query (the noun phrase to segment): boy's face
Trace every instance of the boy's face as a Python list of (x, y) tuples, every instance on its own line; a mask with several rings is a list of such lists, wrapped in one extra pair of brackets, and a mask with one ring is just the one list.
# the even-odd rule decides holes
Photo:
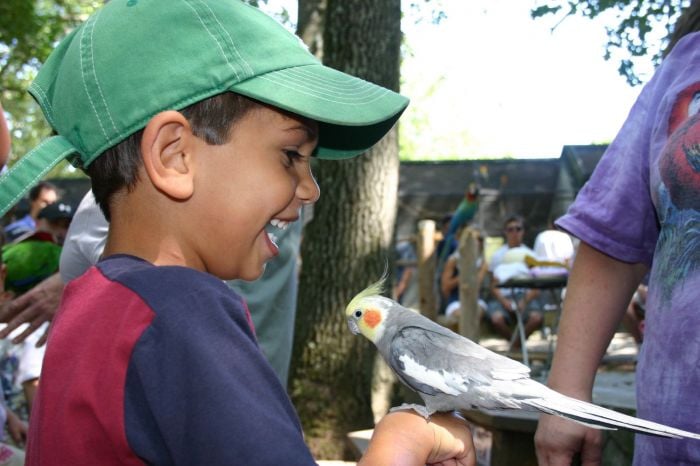
[(315, 122), (270, 108), (261, 106), (250, 111), (234, 125), (228, 143), (221, 145), (208, 145), (202, 141), (197, 156), (200, 161), (198, 168), (202, 175), (196, 178), (195, 192), (200, 208), (199, 217), (198, 254), (206, 271), (224, 279), (239, 278), (249, 280), (257, 279), (264, 270), (265, 262), (276, 256), (279, 251), (264, 229), (273, 220), (279, 227), (298, 219), (301, 205), (317, 202), (320, 192), (310, 168), (310, 157), (317, 143), (318, 128)]

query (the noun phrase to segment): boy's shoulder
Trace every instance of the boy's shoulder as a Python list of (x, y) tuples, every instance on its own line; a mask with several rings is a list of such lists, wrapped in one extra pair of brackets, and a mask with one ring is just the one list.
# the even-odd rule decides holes
[(221, 280), (207, 273), (183, 266), (157, 266), (147, 261), (134, 256), (123, 254), (117, 254), (106, 258), (97, 263), (97, 267), (102, 275), (109, 280), (124, 286), (141, 296), (155, 301), (196, 300), (212, 296), (229, 298), (235, 301), (243, 301), (240, 297)]
[(202, 335), (221, 327), (229, 328), (232, 332), (248, 334), (249, 338), (254, 338), (254, 331), (250, 323), (249, 312), (244, 300), (221, 280), (209, 274), (182, 266), (157, 266), (136, 257), (127, 255), (114, 255), (104, 259), (80, 277), (70, 282), (66, 288), (60, 312), (72, 316), (72, 320), (89, 321), (95, 318), (112, 321), (115, 328), (144, 329), (154, 326), (172, 338), (181, 338), (183, 332)]

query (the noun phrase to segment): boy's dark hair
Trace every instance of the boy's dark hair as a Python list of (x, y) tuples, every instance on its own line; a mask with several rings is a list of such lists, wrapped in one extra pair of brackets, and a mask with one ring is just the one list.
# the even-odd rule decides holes
[(28, 197), (31, 202), (35, 201), (39, 196), (43, 190), (52, 190), (58, 192), (58, 188), (53, 184), (47, 181), (41, 181), (29, 190)]
[[(111, 217), (109, 204), (114, 194), (124, 188), (131, 192), (138, 181), (138, 173), (142, 163), (140, 148), (143, 128), (120, 143), (108, 149), (87, 167), (86, 171), (91, 178), (93, 194), (105, 217), (109, 221)], [(227, 142), (233, 125), (250, 110), (263, 104), (233, 92), (224, 92), (189, 106), (179, 111), (186, 117), (192, 128), (193, 133), (210, 145), (221, 145)]]

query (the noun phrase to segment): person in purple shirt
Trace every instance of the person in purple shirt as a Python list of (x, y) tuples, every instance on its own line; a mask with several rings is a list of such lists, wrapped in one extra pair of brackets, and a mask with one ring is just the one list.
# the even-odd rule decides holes
[[(639, 417), (694, 432), (700, 432), (700, 365), (700, 340), (697, 336), (700, 326), (700, 118), (700, 32), (694, 32), (698, 25), (700, 2), (694, 1), (678, 22), (667, 55), (651, 80), (644, 88), (621, 129), (566, 215), (558, 220), (556, 226), (582, 239), (569, 282), (549, 386), (563, 393), (589, 401), (598, 364), (638, 284), (650, 269), (644, 344), (641, 348), (637, 368), (637, 413)], [(601, 433), (543, 415), (535, 437), (539, 464), (547, 466), (569, 465), (574, 454), (580, 452), (582, 465), (601, 464)], [(634, 465), (671, 465), (700, 464), (700, 442), (638, 435), (635, 440)]]

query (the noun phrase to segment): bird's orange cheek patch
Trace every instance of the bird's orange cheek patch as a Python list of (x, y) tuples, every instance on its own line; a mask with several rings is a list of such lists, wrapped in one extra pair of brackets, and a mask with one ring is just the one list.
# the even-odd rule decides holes
[(378, 311), (370, 309), (365, 312), (363, 316), (364, 321), (370, 328), (374, 328), (380, 323), (381, 319), (381, 315)]

